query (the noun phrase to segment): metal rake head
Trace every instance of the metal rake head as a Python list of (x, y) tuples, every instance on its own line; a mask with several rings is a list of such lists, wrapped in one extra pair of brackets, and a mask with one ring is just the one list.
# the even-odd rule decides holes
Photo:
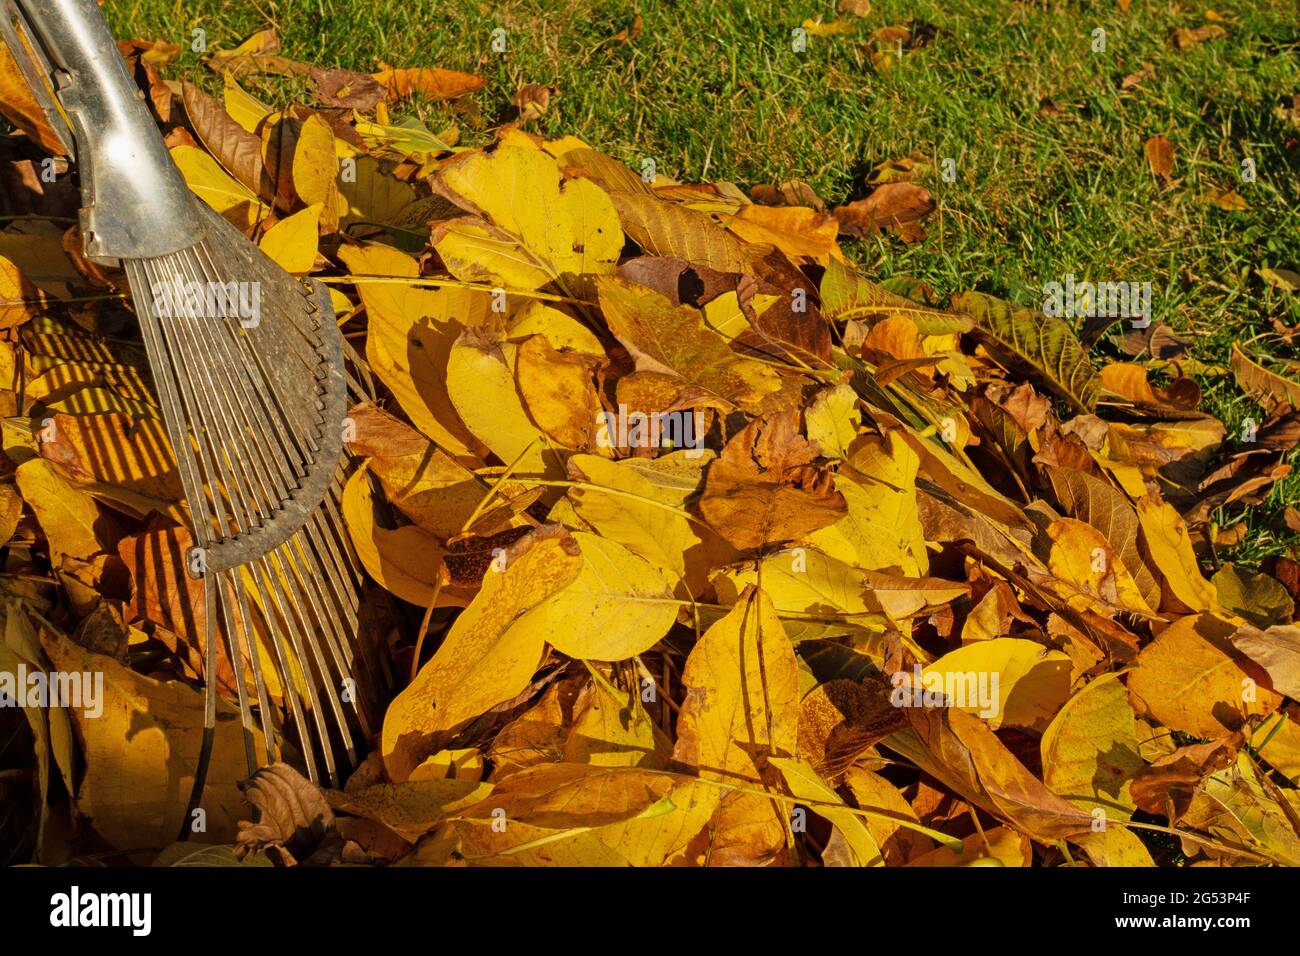
[[(370, 669), (357, 647), (360, 575), (339, 514), (339, 466), (347, 398), (340, 338), (327, 297), (321, 287), (292, 279), (215, 212), (196, 203), (206, 234), (197, 245), (156, 259), (123, 260), (190, 513), (194, 539), (187, 571), (205, 580), (206, 679), (212, 689), (218, 641), (233, 667), (250, 768), (275, 759), (274, 742), (278, 737), (269, 685), (277, 687), (307, 769), (318, 779), (318, 768), (337, 783), (340, 765), (356, 764), (355, 736), (369, 736)], [(255, 753), (253, 705), (261, 717), (264, 753)], [(214, 727), (216, 698), (208, 693), (207, 726)], [(263, 673), (267, 657), (275, 676)]]

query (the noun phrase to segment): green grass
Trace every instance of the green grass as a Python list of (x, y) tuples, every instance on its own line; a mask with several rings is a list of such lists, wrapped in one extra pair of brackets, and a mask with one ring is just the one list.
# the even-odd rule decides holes
[[(850, 35), (809, 38), (806, 53), (791, 50), (791, 30), (805, 18), (836, 19), (831, 2), (577, 2), (573, 0), (507, 0), (492, 4), (445, 0), (289, 0), (237, 3), (220, 0), (139, 0), (111, 5), (110, 20), (119, 34), (188, 42), (194, 28), (203, 28), (209, 48), (228, 48), (269, 22), (279, 27), (285, 54), (326, 66), (372, 69), (379, 58), (400, 66), (440, 66), (483, 73), (489, 87), (467, 102), (415, 106), (433, 130), (455, 123), (470, 146), (488, 141), (517, 87), (528, 82), (555, 84), (561, 94), (536, 129), (551, 136), (572, 134), (637, 167), (649, 156), (663, 173), (683, 180), (726, 179), (742, 185), (803, 178), (831, 205), (859, 197), (871, 165), (915, 151), (957, 161), (957, 182), (925, 181), (939, 202), (925, 241), (909, 247), (890, 237), (846, 247), (849, 254), (873, 276), (913, 275), (942, 293), (978, 288), (1031, 308), (1041, 303), (1043, 284), (1072, 273), (1081, 279), (1154, 282), (1153, 314), (1193, 341), (1198, 359), (1225, 366), (1231, 341), (1252, 341), (1256, 354), (1300, 358), (1271, 333), (1271, 318), (1300, 325), (1300, 299), (1263, 286), (1255, 269), (1300, 266), (1300, 127), (1275, 113), (1300, 88), (1300, 10), (1294, 0), (1221, 0), (1230, 36), (1180, 51), (1169, 42), (1173, 29), (1203, 25), (1202, 7), (1134, 0), (1127, 14), (1114, 3), (983, 0), (880, 0)], [(1247, 513), (1252, 532), (1238, 557), (1248, 563), (1297, 545), (1280, 521), (1284, 506), (1300, 501), (1300, 476), (1279, 483), (1264, 506)], [(871, 65), (871, 31), (911, 17), (939, 28), (932, 41), (881, 72)], [(1224, 377), (1202, 376), (1206, 408), (1234, 431), (1261, 412)], [(1174, 180), (1163, 185), (1148, 172), (1142, 144), (1155, 133), (1169, 136), (1177, 150)], [(1237, 188), (1250, 209), (1233, 213), (1196, 202), (1212, 186)], [(249, 80), (250, 90), (282, 103), (280, 80)], [(1152, 64), (1155, 77), (1122, 92), (1119, 80)], [(632, 43), (611, 40), (640, 13), (643, 29)], [(168, 75), (204, 73), (189, 50)], [(491, 30), (507, 29), (508, 53), (491, 52)], [(1255, 161), (1257, 181), (1243, 183), (1238, 172), (1246, 156)], [(1107, 51), (1094, 54), (1091, 33), (1100, 26), (1107, 34)]]

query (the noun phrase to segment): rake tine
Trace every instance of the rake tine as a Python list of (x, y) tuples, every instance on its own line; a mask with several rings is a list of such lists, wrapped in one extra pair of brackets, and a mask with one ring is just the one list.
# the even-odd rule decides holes
[(205, 723), (199, 757), (196, 765), (194, 783), (183, 820), (178, 840), (185, 841), (191, 833), (196, 810), (199, 806), (215, 742), (216, 681), (210, 678), (215, 674), (216, 659), (215, 624), (215, 592), (209, 587), (205, 587), (205, 633), (206, 641), (205, 674), (209, 677), (205, 690)]
[[(226, 595), (226, 586), (233, 591), (236, 586), (233, 577), (234, 572), (223, 572), (205, 583), (205, 588), (215, 585), (218, 592), (221, 620), (225, 634), (228, 658), (232, 666), (241, 716), (246, 760), (252, 774), (257, 768), (253, 734), (255, 724), (248, 698), (243, 662), (242, 650), (239, 645), (239, 634), (235, 624), (232, 595)], [(216, 674), (207, 675), (209, 686), (217, 683)]]
[(271, 719), (271, 705), (262, 670), (260, 656), (257, 652), (257, 637), (248, 608), (247, 589), (244, 578), (245, 568), (231, 572), (241, 620), (249, 651), (249, 658), (262, 721), (263, 745), (267, 764), (274, 761), (273, 742), (274, 738)]
[(280, 623), (284, 620), (279, 614), (278, 603), (273, 605), (264, 576), (270, 580), (264, 557), (255, 562), (250, 571), (256, 585), (270, 636), (270, 642), (274, 653), (283, 692), (289, 703), (290, 711), (306, 764), (314, 781), (315, 779), (315, 759), (303, 706), (288, 663), (288, 648), (285, 642), (287, 638), (281, 631)]
[[(295, 656), (304, 673), (312, 720), (316, 728), (323, 758), (330, 780), (337, 780), (337, 769), (326, 723), (326, 716), (320, 700), (320, 689), (316, 681), (310, 679), (309, 669), (313, 662), (304, 651), (304, 645), (313, 646), (310, 637), (310, 625), (304, 615), (289, 573), (282, 567), (283, 559), (279, 549), (264, 557), (271, 565), (270, 583), (286, 625), (286, 631), (293, 648)], [(314, 764), (309, 764), (313, 781), (317, 780)]]
[[(332, 680), (321, 643), (312, 630), (303, 603), (309, 605), (316, 620), (322, 621), (317, 605), (314, 587), (304, 586), (297, 573), (298, 569), (293, 564), (291, 544), (287, 543), (275, 552), (278, 559), (291, 566), (285, 569), (285, 579), (304, 624), (303, 637), (320, 680), (318, 689), (323, 690), (337, 726), (342, 732), (349, 763), (356, 763), (355, 746), (352, 741), (335, 681)], [(341, 785), (333, 761), (333, 749), (328, 739), (328, 733), (322, 722), (320, 729), (322, 744), (329, 767), (329, 775), (335, 786)], [(304, 663), (308, 660), (307, 656), (302, 656)]]

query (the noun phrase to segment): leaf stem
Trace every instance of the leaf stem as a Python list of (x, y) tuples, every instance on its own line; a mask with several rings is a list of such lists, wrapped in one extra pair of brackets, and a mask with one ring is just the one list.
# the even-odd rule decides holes
[(490, 293), (503, 290), (507, 295), (550, 301), (586, 305), (584, 300), (558, 294), (541, 292), (536, 290), (508, 289), (483, 284), (466, 282), (449, 278), (421, 277), (414, 278), (357, 274), (346, 274), (341, 276), (312, 277), (325, 284), (341, 284), (360, 285), (364, 284), (412, 286), (417, 287), (450, 287)]

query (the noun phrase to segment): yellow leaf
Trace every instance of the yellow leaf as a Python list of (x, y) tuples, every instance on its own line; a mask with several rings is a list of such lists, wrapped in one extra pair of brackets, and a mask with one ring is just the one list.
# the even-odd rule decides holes
[(892, 619), (898, 621), (945, 605), (969, 593), (970, 587), (963, 582), (956, 582), (941, 578), (917, 578), (869, 570), (863, 572), (863, 582), (867, 592), (868, 604), (874, 610), (882, 611)]
[(592, 455), (575, 455), (569, 461), (570, 472), (577, 478), (618, 493), (614, 494), (589, 489), (570, 489), (569, 498), (577, 515), (602, 537), (620, 544), (678, 578), (687, 574), (686, 554), (700, 541), (685, 516), (655, 503), (669, 504), (649, 480), (626, 462), (614, 462)]
[(492, 780), (497, 781), (521, 769), (540, 763), (561, 761), (573, 718), (573, 708), (578, 689), (586, 680), (586, 674), (552, 682), (541, 695), (540, 699), (517, 718), (505, 725), (492, 742), (487, 754), (493, 765)]
[(1007, 821), (1034, 839), (1046, 842), (1072, 838), (1091, 831), (1092, 817), (1047, 789), (1002, 742), (989, 724), (959, 708), (929, 708), (911, 710), (912, 730), (897, 732), (888, 738), (888, 747), (906, 756), (951, 789)]
[(862, 572), (817, 550), (808, 548), (791, 548), (766, 556), (761, 563), (761, 568), (741, 566), (720, 569), (713, 580), (721, 602), (735, 604), (746, 587), (758, 584), (761, 577), (764, 594), (770, 599), (777, 613), (818, 611), (829, 614), (858, 615), (867, 616), (871, 610), (866, 600)]
[(857, 436), (861, 421), (856, 392), (847, 384), (841, 384), (819, 393), (805, 409), (805, 425), (807, 437), (818, 445), (826, 457), (845, 459), (849, 456), (849, 447)]
[(826, 22), (810, 19), (806, 19), (802, 26), (810, 35), (822, 37), (839, 35), (851, 32), (855, 29), (856, 24), (852, 21), (838, 20)]
[(1184, 520), (1172, 506), (1150, 495), (1137, 502), (1137, 511), (1144, 541), (1154, 566), (1174, 596), (1188, 608), (1194, 611), (1212, 610), (1218, 606), (1216, 588), (1202, 576)]
[[(640, 192), (613, 192), (610, 196), (617, 209), (624, 230), (649, 255), (678, 258), (722, 272), (741, 273), (750, 271), (752, 261), (761, 253), (760, 249), (745, 242), (733, 233), (718, 226), (710, 216), (702, 212)], [(734, 212), (736, 208), (728, 206), (726, 212)]]
[(384, 720), (381, 746), (389, 779), (401, 781), (428, 756), (437, 751), (442, 740), (466, 722), (498, 704), (512, 699), (525, 688), (541, 660), (545, 640), (535, 629), (512, 627), (517, 618), (572, 582), (582, 570), (581, 554), (570, 535), (549, 525), (529, 534), (504, 551), (485, 577), (480, 592), (456, 620), (436, 653), (420, 670), (413, 682), (391, 703)]
[(922, 686), (927, 689), (933, 687), (956, 698), (951, 705), (986, 720), (991, 727), (1013, 726), (1036, 730), (1044, 728), (1069, 695), (1070, 661), (1067, 655), (1026, 639), (1001, 637), (974, 643), (950, 652), (922, 670)]
[[(353, 453), (369, 456), (368, 469), (379, 481), (389, 502), (422, 528), (444, 541), (459, 533), (489, 491), (489, 484), (439, 449), (418, 431), (374, 405), (367, 403), (351, 409), (349, 417), (354, 434), (347, 437)], [(509, 517), (528, 505), (537, 495), (508, 480), (497, 485), (498, 501), (506, 503), (499, 508), (490, 508), (475, 521), (474, 530), (490, 534), (509, 525)]]
[(561, 446), (580, 451), (590, 450), (594, 443), (598, 415), (603, 419), (603, 413), (593, 385), (591, 365), (580, 354), (558, 352), (543, 335), (535, 335), (517, 345), (516, 364), (518, 390), (532, 419), (542, 431)]
[[(1214, 822), (1220, 826), (1227, 825), (1238, 835), (1281, 865), (1300, 866), (1300, 840), (1295, 831), (1295, 807), (1293, 803), (1289, 813), (1279, 805), (1276, 787), (1265, 789), (1250, 754), (1240, 752), (1234, 765), (1212, 774), (1205, 780), (1203, 794), (1212, 803)], [(1230, 815), (1226, 820), (1221, 813), (1214, 813), (1219, 807)]]
[(489, 821), (456, 820), (450, 823), (448, 830), (439, 833), (436, 838), (422, 841), (410, 859), (412, 866), (445, 866), (452, 862), (465, 866), (578, 867), (625, 867), (630, 864), (619, 853), (602, 842), (592, 827), (581, 827), (555, 830), (538, 827), (526, 822), (516, 822), (504, 830), (494, 829)]
[[(696, 861), (688, 858), (689, 849), (708, 821), (718, 803), (718, 790), (694, 778), (637, 767), (596, 767), (562, 762), (529, 768), (507, 777), (485, 801), (464, 811), (453, 826), (460, 839), (460, 853), (471, 865), (490, 862), (530, 866), (561, 865), (614, 865), (657, 866)], [(504, 829), (494, 824), (503, 816), (508, 822)]]
[(1150, 617), (1155, 613), (1144, 600), (1134, 580), (1103, 534), (1085, 522), (1070, 518), (1062, 518), (1051, 522), (1046, 531), (1052, 543), (1048, 567), (1055, 576), (1085, 593), (1064, 594), (1068, 603), (1080, 611), (1094, 604), (1086, 595), (1095, 596), (1107, 605), (1121, 607), (1134, 613)]
[(762, 591), (748, 590), (737, 605), (703, 635), (689, 655), (682, 681), (689, 691), (678, 720), (678, 737), (674, 759), (699, 768), (702, 775), (716, 780), (757, 783), (762, 780), (758, 763), (764, 754), (793, 754), (797, 748), (798, 702), (798, 679), (793, 650), (768, 597)]
[[(698, 769), (700, 777), (752, 787), (764, 787), (763, 768), (767, 757), (793, 755), (797, 748), (799, 709), (798, 673), (791, 645), (767, 595), (751, 588), (727, 615), (709, 628), (691, 651), (681, 680), (688, 691), (678, 718), (674, 760)], [(782, 851), (786, 832), (786, 810), (780, 804), (751, 793), (730, 793), (723, 799), (714, 828), (710, 859), (716, 863), (769, 860)]]
[[(161, 682), (134, 672), (111, 658), (84, 650), (72, 640), (49, 640), (43, 645), (55, 668), (64, 673), (102, 675), (102, 715), (71, 708), (87, 767), (77, 792), (78, 811), (93, 821), (95, 831), (113, 846), (123, 849), (164, 846), (173, 840), (183, 821), (204, 731), (203, 694), (179, 682)], [(202, 803), (206, 813), (206, 839), (232, 842), (236, 823), (247, 811), (236, 783), (247, 775), (244, 748), (244, 730), (233, 707), (218, 700), (215, 741)], [(252, 728), (254, 752), (265, 752), (259, 729)]]
[(1116, 674), (1103, 674), (1069, 699), (1049, 725), (1040, 742), (1044, 783), (1060, 796), (1087, 810), (1102, 809), (1109, 820), (1128, 819), (1136, 807), (1129, 792), (1132, 778), (1146, 764), (1139, 755), (1136, 718), (1126, 689)]
[(7, 544), (12, 537), (23, 512), (23, 504), (22, 499), (18, 491), (12, 484), (0, 485), (0, 546)]
[(852, 472), (841, 469), (834, 486), (845, 497), (848, 513), (829, 527), (813, 532), (808, 540), (830, 555), (848, 563), (872, 570), (895, 569), (908, 576), (923, 577), (928, 570), (928, 557), (918, 512), (915, 483), (920, 459), (892, 430), (886, 437), (863, 436), (853, 446)]
[(502, 346), (491, 337), (477, 329), (468, 329), (458, 337), (452, 348), (447, 361), (446, 386), (456, 412), (471, 432), (506, 465), (518, 462), (516, 469), (520, 474), (559, 477), (563, 472), (557, 451), (548, 437), (530, 420), (520, 398), (507, 349), (514, 351), (514, 346)]
[(339, 189), (347, 205), (342, 224), (346, 226), (354, 223), (389, 224), (423, 229), (424, 223), (408, 221), (410, 216), (419, 210), (415, 191), (411, 185), (384, 171), (384, 165), (374, 157), (362, 155), (352, 158), (351, 165), (352, 175), (344, 175), (340, 180)]
[[(733, 291), (721, 294), (702, 306), (703, 321), (707, 327), (721, 336), (728, 342), (732, 342), (747, 332), (752, 331), (752, 327), (740, 305), (738, 295)], [(760, 314), (777, 301), (778, 297), (755, 293), (752, 304), (756, 315)]]
[(335, 231), (338, 223), (338, 163), (333, 134), (328, 124), (318, 115), (313, 114), (300, 124), (294, 146), (291, 169), (291, 176), (294, 190), (299, 199), (306, 205), (322, 204), (321, 223), (326, 234)]
[(484, 283), (507, 289), (533, 290), (552, 282), (556, 276), (519, 246), (514, 237), (489, 223), (473, 217), (465, 217), (439, 223), (434, 230), (431, 240), (450, 273), (463, 281)]
[(548, 140), (543, 143), (543, 148), (558, 159), (565, 159), (567, 154), (575, 150), (588, 150), (592, 149), (587, 143), (575, 136), (566, 134), (554, 140)]
[(913, 319), (904, 315), (893, 315), (884, 318), (872, 325), (865, 338), (863, 347), (882, 353), (897, 360), (906, 360), (923, 358), (927, 355), (921, 345), (917, 326)]
[(470, 748), (440, 751), (427, 759), (412, 771), (408, 781), (450, 779), (480, 781), (484, 768), (483, 756), (479, 750)]
[[(623, 247), (623, 237), (616, 212), (607, 194), (588, 179), (564, 180), (557, 161), (544, 151), (515, 139), (491, 152), (477, 151), (443, 169), (434, 179), (434, 188), (471, 213), (484, 217), (513, 249), (513, 254), (529, 264), (536, 276), (523, 278), (516, 287), (533, 288), (557, 279), (572, 289), (578, 276), (611, 273)], [(435, 245), (441, 255), (445, 246), (435, 236)]]
[(64, 556), (85, 560), (103, 550), (95, 530), (102, 520), (99, 510), (90, 495), (76, 487), (60, 475), (47, 460), (34, 458), (19, 465), (15, 473), (18, 490), (33, 511), (48, 541), (51, 558), (57, 566)]
[(908, 861), (907, 865), (911, 867), (963, 867), (982, 866), (1031, 867), (1033, 860), (1032, 845), (1028, 837), (1011, 827), (1000, 826), (984, 830), (983, 834), (975, 833), (963, 838), (960, 854), (950, 847), (941, 846)]
[(892, 863), (897, 852), (889, 842), (899, 832), (907, 832), (901, 823), (889, 819), (885, 814), (893, 816), (900, 820), (920, 824), (915, 811), (895, 785), (876, 773), (854, 764), (845, 772), (844, 781), (859, 809), (878, 811), (864, 820), (876, 845), (881, 847), (886, 859)]
[(1116, 825), (1078, 837), (1074, 841), (1082, 847), (1095, 867), (1152, 867), (1156, 865), (1149, 852), (1136, 833), (1126, 827)]
[[(1012, 501), (993, 488), (979, 470), (968, 464), (936, 439), (923, 439), (909, 429), (898, 429), (897, 434), (920, 459), (920, 471), (930, 481), (938, 485), (964, 505), (995, 521), (1013, 528), (1025, 528), (1028, 522), (1020, 505)], [(963, 427), (958, 424), (959, 437)]]
[(727, 228), (748, 242), (770, 244), (794, 258), (807, 257), (824, 263), (836, 246), (839, 227), (837, 220), (829, 214), (803, 206), (788, 206), (780, 207), (748, 205), (726, 222)]
[[(3, 107), (0, 111), (13, 126), (21, 130), (45, 151), (54, 155), (65, 155), (65, 148), (73, 144), (63, 144), (53, 129), (20, 68), (16, 56), (30, 60), (29, 51), (25, 50), (15, 54), (7, 44), (0, 44), (0, 103)], [(49, 95), (54, 94), (47, 84), (45, 92)], [(22, 36), (21, 41), (26, 47), (26, 37)]]
[(1270, 412), (1278, 405), (1284, 403), (1295, 406), (1300, 403), (1300, 382), (1275, 373), (1250, 358), (1235, 341), (1232, 348), (1231, 365), (1237, 385)]
[(606, 353), (598, 338), (581, 323), (566, 313), (539, 300), (531, 300), (512, 317), (507, 327), (508, 339), (513, 342), (520, 342), (531, 335), (543, 335), (555, 350), (567, 349), (604, 360)]
[(22, 324), (38, 312), (42, 306), (42, 295), (26, 278), (17, 265), (6, 258), (0, 257), (0, 328), (9, 328)]
[(445, 551), (435, 537), (420, 527), (408, 525), (394, 529), (380, 527), (374, 518), (375, 503), (366, 468), (362, 468), (352, 475), (345, 486), (342, 501), (343, 517), (358, 557), (369, 574), (387, 590), (405, 601), (426, 607), (432, 599), (443, 556)]
[(1112, 362), (1102, 368), (1100, 374), (1101, 386), (1106, 389), (1140, 404), (1158, 407), (1166, 404), (1156, 394), (1149, 381), (1146, 368), (1138, 364), (1122, 362)]
[(1294, 785), (1300, 785), (1300, 725), (1282, 713), (1271, 716), (1257, 726), (1249, 742), (1271, 766), (1285, 777)]
[(1128, 677), (1128, 689), (1139, 710), (1168, 728), (1203, 738), (1220, 737), (1238, 729), (1249, 717), (1271, 713), (1283, 700), (1269, 688), (1266, 673), (1229, 643), (1234, 627), (1209, 614), (1183, 616), (1140, 652)]
[[(1140, 528), (1135, 509), (1126, 497), (1105, 480), (1072, 468), (1047, 466), (1047, 475), (1058, 500), (1068, 514), (1087, 523), (1102, 533), (1131, 575), (1147, 607), (1158, 607), (1160, 600), (1159, 585), (1138, 550), (1138, 533)], [(1145, 487), (1139, 479), (1141, 490), (1137, 497), (1145, 495)]]
[(30, 352), (27, 356), (28, 363), (34, 367), (39, 377), (29, 382), (27, 391), (28, 397), (52, 400), (51, 396), (71, 394), (80, 386), (96, 386), (103, 383), (125, 398), (135, 402), (150, 403), (153, 398), (151, 388), (137, 367), (108, 362), (97, 362), (80, 364), (66, 363)]
[[(144, 419), (161, 420), (161, 410), (157, 406), (130, 398), (111, 388), (90, 386), (62, 393), (65, 397), (46, 403), (48, 410), (78, 417), (108, 413), (117, 413), (129, 420)], [(87, 381), (94, 381), (93, 374)]]
[(433, 157), (440, 153), (451, 150), (459, 134), (455, 126), (438, 134), (432, 132), (415, 117), (408, 117), (399, 124), (391, 124), (384, 105), (382, 101), (376, 105), (375, 116), (376, 122), (369, 121), (354, 111), (352, 115), (355, 129), (365, 146), (381, 154), (398, 153), (422, 164), (421, 173), (425, 177), (435, 170), (438, 166), (426, 167)]
[(216, 211), (237, 226), (244, 228), (264, 218), (269, 212), (255, 193), (228, 175), (210, 155), (197, 147), (181, 145), (171, 148), (171, 155), (192, 191)]
[(619, 661), (639, 655), (654, 645), (666, 634), (676, 618), (678, 604), (672, 597), (676, 578), (615, 542), (586, 532), (573, 532), (572, 537), (581, 551), (581, 570), (574, 580), (519, 617), (514, 628), (543, 640), (568, 656), (581, 659)]
[(485, 84), (484, 78), (475, 74), (440, 68), (394, 68), (388, 67), (372, 75), (375, 80), (388, 91), (389, 96), (396, 99), (418, 93), (435, 100), (451, 99), (482, 89)]
[(241, 88), (236, 80), (231, 74), (224, 74), (224, 105), (227, 112), (242, 128), (251, 133), (257, 133), (259, 125), (274, 111)]
[(768, 761), (780, 770), (794, 798), (817, 801), (812, 811), (833, 824), (840, 832), (855, 854), (859, 866), (884, 865), (879, 847), (870, 832), (863, 817), (845, 807), (841, 809), (825, 804), (844, 805), (837, 792), (819, 777), (813, 767), (803, 760), (795, 758), (770, 757)]
[[(762, 583), (763, 590), (771, 599), (779, 614), (825, 615), (828, 622), (839, 620), (846, 630), (861, 628), (878, 633), (886, 628), (890, 620), (899, 621), (930, 608), (944, 605), (967, 593), (969, 589), (966, 584), (931, 578), (908, 578), (862, 570), (812, 548), (796, 547), (772, 554), (762, 559), (761, 570), (745, 566), (726, 568), (715, 573), (712, 582), (722, 603), (734, 603), (746, 585)], [(787, 631), (793, 635), (792, 625), (787, 623)]]
[[(61, 775), (67, 793), (76, 793), (74, 776), (79, 766), (78, 745), (74, 737), (70, 707), (22, 707), (23, 712), (34, 738), (39, 790), (42, 799), (47, 797), (55, 774)], [(3, 608), (3, 624), (0, 630), (0, 674), (18, 675), (19, 666), (26, 665), (30, 672), (50, 670), (50, 664), (25, 605), (19, 600), (7, 600)], [(52, 808), (41, 807), (42, 831), (51, 814)]]
[(563, 757), (566, 762), (591, 764), (597, 766), (638, 766), (650, 769), (664, 769), (672, 746), (650, 719), (642, 705), (640, 687), (634, 687), (626, 691), (616, 688), (602, 677), (591, 681), (584, 689), (574, 707), (573, 724), (564, 745)]
[[(366, 344), (367, 358), (373, 371), (392, 392), (415, 426), (455, 459), (473, 468), (481, 465), (485, 449), (459, 419), (447, 390), (447, 365), (453, 345), (465, 325), (483, 321), (490, 313), (491, 297), (487, 292), (450, 288), (432, 290), (391, 283), (357, 283), (370, 323)], [(370, 276), (416, 278), (420, 268), (414, 259), (388, 246), (375, 243), (359, 246), (342, 246), (338, 254), (353, 274)]]
[(597, 280), (600, 305), (610, 329), (635, 359), (638, 371), (654, 371), (678, 377), (685, 385), (694, 385), (728, 402), (753, 408), (763, 396), (780, 389), (780, 377), (773, 369), (733, 352), (722, 337), (706, 327), (699, 311), (688, 306), (674, 306), (670, 300), (652, 289), (624, 279), (611, 277)]
[(1198, 202), (1208, 205), (1212, 205), (1228, 211), (1244, 211), (1250, 208), (1248, 202), (1234, 189), (1221, 189), (1217, 187), (1210, 187), (1203, 195), (1198, 198)]
[(49, 420), (51, 434), (40, 443), (41, 455), (85, 491), (137, 517), (145, 517), (156, 510), (183, 524), (187, 517), (179, 503), (184, 495), (171, 447), (162, 422), (157, 418), (136, 418), (116, 411), (100, 414), (76, 415), (58, 414)]
[(329, 790), (324, 795), (332, 808), (379, 822), (409, 842), (414, 842), (454, 814), (477, 804), (491, 793), (492, 785), (479, 783), (475, 778), (456, 778), (412, 779), (398, 783), (382, 783), (356, 791), (344, 792)]
[(323, 203), (315, 203), (277, 223), (260, 239), (259, 246), (263, 252), (286, 271), (295, 274), (304, 274), (310, 272), (316, 261), (319, 238), (319, 230)]

